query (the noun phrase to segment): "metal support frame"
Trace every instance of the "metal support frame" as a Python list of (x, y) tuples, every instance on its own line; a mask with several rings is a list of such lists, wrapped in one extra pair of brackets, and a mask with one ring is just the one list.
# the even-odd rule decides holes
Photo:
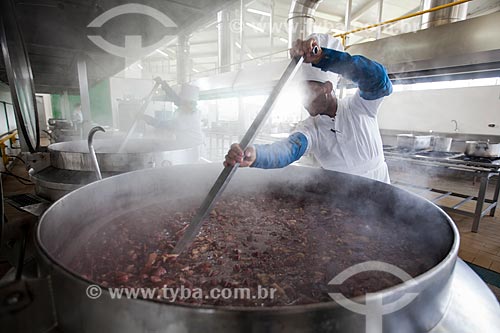
[(218, 41), (217, 39), (218, 49), (218, 65), (221, 73), (231, 71), (231, 54), (232, 47), (231, 42), (231, 36), (229, 27), (230, 21), (230, 15), (229, 10), (225, 9), (218, 12), (217, 15)]
[(273, 0), (270, 3), (270, 7), (269, 26), (269, 32), (270, 46), (271, 54), (269, 58), (269, 62), (272, 62), (272, 58), (274, 47), (274, 42), (273, 29), (275, 10), (275, 1)]
[(8, 117), (7, 108), (6, 106), (7, 102), (1, 101), (2, 105), (3, 105), (6, 122), (7, 130), (8, 131), (10, 130), (10, 126)]
[[(376, 23), (381, 23), (383, 19), (383, 4), (384, 0), (379, 0), (378, 5), (378, 9), (377, 7), (378, 13), (378, 22)], [(380, 39), (382, 32), (382, 27), (378, 25), (376, 35), (376, 39)]]
[(459, 207), (472, 200), (476, 197), (473, 196), (470, 196), (466, 198), (457, 204), (452, 207), (452, 209), (457, 209)]
[(500, 188), (500, 175), (498, 180), (497, 178), (497, 181), (493, 198), (493, 202), (496, 203), (494, 207), (491, 208), (490, 212), (490, 216), (493, 217), (494, 217), (498, 204)]
[(240, 0), (240, 15), (239, 22), (240, 20), (239, 42), (241, 47), (240, 50), (239, 65), (239, 69), (241, 69), (244, 58), (244, 38), (245, 40), (244, 30), (245, 22), (244, 24), (245, 18), (245, 10), (246, 12), (245, 4), (245, 0)]
[[(499, 173), (479, 173), (476, 175), (480, 177), (480, 186), (477, 196), (471, 196), (463, 194), (434, 188), (424, 187), (399, 181), (393, 182), (393, 186), (397, 184), (409, 187), (426, 190), (427, 191), (437, 193), (443, 194), (431, 200), (434, 203), (438, 204), (444, 211), (453, 212), (473, 218), (473, 222), (471, 232), (477, 233), (479, 229), (479, 224), (483, 216), (489, 213), (489, 216), (494, 217), (498, 203), (500, 188), (500, 179), (497, 179), (497, 183), (495, 189), (494, 194), (492, 199), (485, 198), (490, 178), (494, 176), (499, 176)], [(465, 199), (452, 207), (440, 205), (437, 202), (445, 197), (456, 197)], [(474, 213), (459, 209), (457, 209), (469, 201), (476, 201), (476, 205)], [(489, 206), (483, 209), (484, 203), (489, 204)]]
[(380, 4), (380, 0), (370, 0), (369, 2), (362, 6), (362, 8), (358, 9), (356, 12), (352, 13), (351, 18), (350, 17), (351, 22), (357, 21), (361, 17), (371, 9), (374, 5), (379, 4)]
[(189, 60), (189, 36), (183, 34), (179, 34), (177, 41), (177, 52), (176, 56), (177, 64), (177, 84), (181, 85), (188, 82), (189, 78), (190, 71)]
[[(352, 7), (352, 0), (347, 0), (346, 4), (345, 17), (345, 31), (349, 31), (351, 28)], [(348, 40), (347, 42), (348, 36), (346, 35), (342, 35), (344, 36), (341, 36), (344, 47), (345, 46), (348, 44)]]
[(81, 105), (81, 109), (83, 117), (83, 130), (85, 134), (89, 128), (91, 122), (90, 99), (88, 80), (87, 71), (87, 67), (85, 59), (83, 57), (79, 57), (77, 63), (78, 75), (80, 94)]
[(481, 177), (480, 188), (478, 193), (478, 197), (476, 201), (476, 206), (472, 228), (471, 232), (477, 232), (479, 227), (479, 222), (483, 215), (483, 211), (482, 209), (484, 204), (487, 186), (489, 181), (488, 177)]

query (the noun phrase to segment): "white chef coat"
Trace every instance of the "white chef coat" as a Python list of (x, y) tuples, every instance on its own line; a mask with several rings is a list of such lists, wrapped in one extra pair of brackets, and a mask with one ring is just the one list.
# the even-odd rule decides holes
[(203, 143), (203, 135), (201, 125), (201, 118), (198, 110), (190, 113), (182, 112), (176, 116), (175, 121), (176, 126), (175, 130), (178, 135), (178, 140), (182, 135), (182, 139), (190, 143), (194, 146), (199, 145)]
[(177, 111), (173, 119), (161, 122), (156, 126), (160, 128), (164, 128), (169, 130), (174, 131), (177, 141), (190, 147), (195, 147), (203, 144), (204, 140), (204, 136), (202, 130), (200, 113), (197, 109), (193, 112), (185, 112)]
[(296, 131), (306, 135), (308, 146), (305, 154), (311, 152), (323, 168), (327, 169), (361, 176), (384, 182), (390, 183), (388, 168), (384, 158), (382, 141), (377, 120), (378, 109), (383, 99), (370, 100), (362, 99), (358, 89), (354, 95), (338, 100), (338, 106), (335, 118), (324, 115), (320, 115), (306, 119), (298, 124)]

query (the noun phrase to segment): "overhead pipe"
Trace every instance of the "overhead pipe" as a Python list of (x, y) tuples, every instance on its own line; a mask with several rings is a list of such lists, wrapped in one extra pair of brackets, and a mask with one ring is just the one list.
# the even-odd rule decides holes
[(452, 2), (428, 9), (405, 15), (379, 23), (370, 25), (352, 30), (347, 32), (334, 35), (334, 37), (338, 37), (342, 39), (344, 47), (347, 47), (345, 40), (348, 35), (378, 27), (393, 23), (407, 19), (423, 15), (427, 13), (435, 12), (441, 10), (455, 6), (459, 6), (473, 0), (457, 0)]
[(304, 40), (308, 36), (313, 32), (313, 26), (315, 21), (314, 16), (317, 8), (322, 1), (323, 0), (293, 0), (291, 5), (287, 22), (288, 22), (288, 45), (290, 49), (294, 42), (298, 39)]
[(87, 133), (90, 128), (92, 120), (90, 104), (90, 98), (88, 77), (86, 60), (80, 55), (77, 60), (77, 69), (79, 85), (81, 108), (83, 123), (81, 128), (78, 128), (80, 139), (83, 135), (83, 133)]
[(176, 55), (177, 71), (177, 84), (181, 85), (188, 82), (189, 80), (188, 76), (190, 72), (190, 67), (189, 58), (190, 52), (189, 37), (191, 36), (184, 34), (179, 34), (177, 40), (177, 51)]
[(231, 61), (231, 44), (230, 21), (230, 15), (229, 10), (225, 9), (218, 12), (217, 15), (217, 25), (218, 37), (217, 41), (218, 47), (218, 67), (220, 68), (220, 72), (227, 72), (231, 69), (230, 65)]

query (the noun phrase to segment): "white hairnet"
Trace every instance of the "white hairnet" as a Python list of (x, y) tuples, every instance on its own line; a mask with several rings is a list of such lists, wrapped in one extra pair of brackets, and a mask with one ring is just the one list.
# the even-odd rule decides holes
[[(298, 80), (308, 80), (322, 82), (330, 81), (335, 89), (337, 84), (338, 78), (338, 74), (331, 72), (327, 71), (323, 71), (317, 67), (313, 67), (310, 63), (303, 63), (299, 71), (296, 76)], [(314, 38), (317, 42), (320, 47), (339, 51), (343, 51), (343, 47), (340, 39), (334, 37), (329, 34), (313, 33), (306, 39)]]

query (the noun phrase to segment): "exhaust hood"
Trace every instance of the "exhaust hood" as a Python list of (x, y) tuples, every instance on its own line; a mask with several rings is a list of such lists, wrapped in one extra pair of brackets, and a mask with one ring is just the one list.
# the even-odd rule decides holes
[[(476, 78), (495, 77), (500, 76), (500, 39), (497, 34), (500, 29), (500, 12), (430, 28), (412, 33), (403, 34), (374, 41), (350, 46), (347, 51), (352, 55), (359, 54), (379, 62), (387, 68), (389, 75), (394, 83), (412, 83)], [(252, 95), (270, 92), (289, 61), (285, 61), (263, 64), (259, 66), (249, 66), (244, 69), (200, 79), (192, 83), (200, 87), (200, 98), (209, 99), (242, 95)]]
[(386, 67), (392, 80), (397, 83), (408, 83), (428, 81), (436, 81), (460, 79), (492, 77), (500, 76), (500, 39), (497, 34), (500, 29), (500, 11), (492, 14), (409, 33), (351, 46), (347, 50), (351, 55), (360, 54), (379, 62)]

